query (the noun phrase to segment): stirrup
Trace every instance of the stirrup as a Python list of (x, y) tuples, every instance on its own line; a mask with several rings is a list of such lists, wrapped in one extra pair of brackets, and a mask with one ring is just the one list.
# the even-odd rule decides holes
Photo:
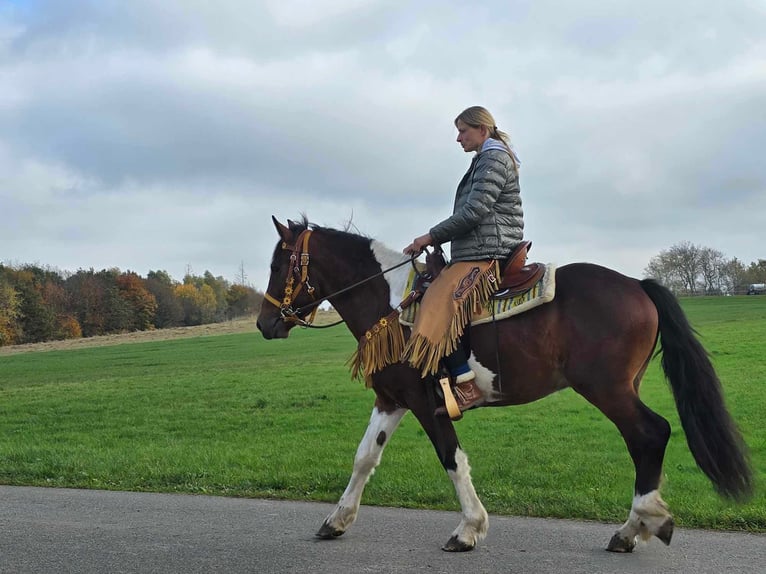
[(439, 379), (440, 384), (443, 392), (446, 410), (451, 420), (458, 421), (462, 419), (463, 415), (458, 406), (452, 390), (449, 377), (444, 377)]

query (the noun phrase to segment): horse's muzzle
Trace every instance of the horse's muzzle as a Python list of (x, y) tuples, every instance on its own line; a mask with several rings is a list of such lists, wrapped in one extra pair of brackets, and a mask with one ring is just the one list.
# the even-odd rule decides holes
[(287, 338), (289, 333), (289, 328), (282, 319), (281, 316), (262, 318), (259, 315), (256, 325), (261, 332), (264, 338), (268, 340), (278, 338)]

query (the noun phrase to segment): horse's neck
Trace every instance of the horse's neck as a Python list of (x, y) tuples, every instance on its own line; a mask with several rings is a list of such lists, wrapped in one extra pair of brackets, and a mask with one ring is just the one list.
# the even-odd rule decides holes
[[(408, 268), (403, 266), (357, 287), (347, 297), (342, 297), (334, 303), (335, 308), (356, 338), (360, 338), (381, 318), (389, 314), (392, 308), (396, 307), (400, 301), (408, 273)], [(354, 280), (344, 285), (336, 285), (336, 291), (344, 288), (355, 282), (364, 280), (403, 261), (407, 258), (391, 250), (376, 241), (372, 241), (371, 248), (374, 259), (369, 267), (370, 271), (366, 271), (361, 274), (353, 275)]]
[[(388, 284), (390, 293), (389, 302), (391, 308), (396, 308), (404, 297), (404, 290), (408, 281), (411, 267), (404, 265), (392, 270), (383, 275)], [(381, 270), (385, 270), (390, 269), (410, 258), (388, 248), (378, 241), (373, 240), (371, 246), (374, 256), (381, 266)]]

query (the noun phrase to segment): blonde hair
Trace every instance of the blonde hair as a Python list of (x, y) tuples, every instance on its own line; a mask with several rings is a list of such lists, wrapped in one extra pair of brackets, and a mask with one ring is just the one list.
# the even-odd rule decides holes
[(487, 109), (481, 106), (472, 106), (464, 110), (455, 118), (454, 123), (457, 127), (457, 122), (461, 121), (470, 126), (475, 128), (486, 127), (490, 137), (499, 141), (505, 146), (513, 162), (514, 168), (518, 170), (518, 166), (515, 154), (512, 150), (510, 144), (510, 136), (498, 128), (492, 115)]

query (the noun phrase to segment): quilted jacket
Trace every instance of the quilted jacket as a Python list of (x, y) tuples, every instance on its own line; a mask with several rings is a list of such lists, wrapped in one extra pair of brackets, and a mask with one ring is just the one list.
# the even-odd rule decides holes
[(523, 239), (523, 212), (517, 171), (510, 155), (500, 142), (490, 139), (475, 156), (468, 170), (459, 183), (456, 194), (453, 215), (431, 228), (430, 233), (435, 244), (450, 242), (451, 261), (465, 261), (487, 259), (505, 259)]

